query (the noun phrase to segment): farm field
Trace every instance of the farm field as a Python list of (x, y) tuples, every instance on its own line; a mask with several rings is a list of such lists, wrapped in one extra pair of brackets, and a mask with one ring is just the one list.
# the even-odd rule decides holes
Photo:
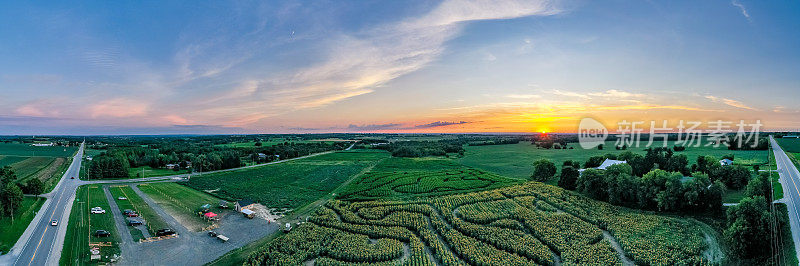
[[(613, 141), (607, 141), (603, 150), (592, 149), (588, 150), (581, 149), (577, 144), (569, 144), (576, 149), (540, 149), (528, 142), (522, 142), (518, 144), (478, 146), (465, 146), (466, 151), (464, 156), (456, 160), (465, 165), (493, 172), (501, 175), (518, 178), (529, 178), (533, 169), (532, 163), (539, 159), (550, 159), (559, 167), (566, 160), (576, 160), (584, 163), (590, 156), (601, 156), (607, 154), (619, 154), (625, 150), (615, 150)], [(727, 154), (735, 154), (735, 164), (751, 165), (768, 163), (768, 154), (767, 150), (759, 151), (733, 151), (723, 147), (718, 148), (708, 147), (688, 147), (685, 151), (674, 153), (678, 154), (684, 154), (688, 157), (690, 165), (694, 163), (699, 155), (710, 155), (719, 158)], [(643, 155), (645, 148), (641, 147), (631, 147), (626, 150)], [(675, 142), (668, 142), (668, 147), (672, 147)]]
[[(157, 231), (165, 228), (169, 228), (164, 220), (137, 194), (127, 185), (113, 185), (108, 188), (121, 212), (127, 209), (133, 210), (139, 214), (139, 219), (143, 220), (146, 227), (151, 236), (155, 236)], [(144, 238), (140, 231), (134, 227), (128, 226), (129, 230), (135, 241)], [(119, 197), (123, 197), (128, 198), (125, 200), (120, 200)]]
[(190, 173), (190, 171), (186, 169), (182, 169), (178, 171), (167, 169), (160, 168), (154, 169), (148, 166), (144, 166), (140, 167), (134, 168), (129, 168), (129, 176), (132, 178), (155, 177), (160, 176), (166, 176), (183, 174)]
[[(104, 192), (100, 185), (85, 185), (77, 188), (75, 200), (69, 219), (69, 226), (66, 233), (60, 263), (63, 265), (84, 265), (91, 264), (88, 251), (90, 247), (100, 243), (100, 253), (104, 261), (108, 261), (106, 257), (120, 254), (120, 249), (118, 245), (121, 238), (120, 234), (116, 230), (114, 218)], [(101, 238), (95, 237), (93, 234), (97, 230), (105, 230), (111, 233), (111, 237)], [(100, 207), (107, 211), (105, 214), (91, 214), (90, 211), (92, 207)]]
[(22, 161), (26, 159), (26, 157), (16, 156), (14, 156), (0, 155), (0, 167), (9, 166), (14, 164), (15, 163)]
[(20, 156), (33, 157), (37, 156), (44, 157), (70, 157), (77, 151), (78, 147), (49, 146), (39, 147), (31, 146), (30, 144), (12, 143), (0, 143), (0, 155), (13, 156)]
[(14, 214), (14, 218), (13, 223), (11, 217), (4, 217), (0, 218), (0, 254), (4, 254), (9, 251), (26, 229), (34, 217), (36, 212), (40, 209), (45, 200), (40, 197), (23, 197), (22, 204), (20, 207)]
[(229, 210), (219, 209), (218, 204), (220, 200), (206, 193), (192, 189), (182, 185), (170, 182), (163, 182), (159, 183), (146, 183), (138, 185), (139, 189), (146, 194), (189, 230), (198, 231), (212, 224), (197, 214), (199, 207), (209, 203), (212, 207), (212, 211), (218, 214)]
[(645, 265), (703, 264), (718, 263), (723, 259), (710, 227), (695, 220), (665, 217), (618, 207), (590, 199), (569, 191), (535, 182), (485, 191), (443, 196), (392, 201), (330, 201), (306, 223), (269, 243), (247, 259), (245, 265), (298, 265), (312, 261), (321, 264), (361, 263), (423, 265), (447, 265), (470, 264), (474, 265), (581, 264), (616, 264), (627, 262)]
[(800, 139), (796, 138), (774, 138), (785, 152), (798, 153), (800, 153)]
[(383, 198), (388, 199), (396, 199), (425, 196), (443, 195), (483, 190), (501, 187), (521, 182), (521, 180), (511, 179), (481, 170), (469, 168), (447, 159), (431, 158), (389, 158), (381, 162), (369, 172), (359, 177), (347, 186), (343, 190), (337, 197), (341, 199), (358, 200)]
[(343, 182), (381, 160), (389, 157), (388, 152), (371, 150), (355, 150), (351, 151), (341, 151), (293, 161), (227, 172), (201, 175), (192, 177), (185, 185), (201, 191), (205, 191), (220, 198), (228, 200), (251, 199), (271, 208), (289, 208), (294, 209), (306, 205), (331, 192)]
[[(57, 160), (56, 158), (52, 157), (28, 157), (23, 160), (15, 163), (11, 165), (12, 170), (16, 173), (18, 179), (22, 181), (28, 179), (26, 178), (41, 170), (46, 168)], [(62, 158), (58, 158), (61, 164), (66, 160)]]
[[(343, 141), (341, 140), (302, 140), (294, 139), (274, 138), (269, 139), (261, 141), (263, 147), (276, 145), (288, 142), (291, 143), (321, 143), (319, 142), (328, 143), (332, 143), (338, 141)], [(255, 145), (256, 141), (249, 141), (245, 142), (237, 142), (222, 144), (218, 144), (214, 146), (221, 147), (246, 148), (251, 148), (256, 147)]]

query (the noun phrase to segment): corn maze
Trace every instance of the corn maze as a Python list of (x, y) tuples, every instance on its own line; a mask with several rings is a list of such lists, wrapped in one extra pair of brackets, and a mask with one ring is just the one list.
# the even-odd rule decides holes
[(503, 187), (508, 185), (522, 182), (521, 180), (508, 178), (481, 170), (465, 167), (449, 160), (433, 159), (390, 158), (380, 163), (371, 171), (361, 176), (347, 187), (336, 198), (350, 201), (359, 200), (386, 199), (400, 199), (416, 197), (445, 195), (459, 193), (471, 192)]
[[(535, 182), (482, 191), (431, 197), (406, 198), (402, 200), (330, 201), (305, 223), (250, 255), (245, 265), (544, 265), (577, 264), (610, 265), (635, 263), (641, 265), (700, 265), (713, 264), (706, 254), (714, 238), (706, 236), (699, 222), (655, 215), (621, 208), (589, 199), (569, 191)], [(382, 186), (359, 184), (352, 186), (349, 195), (377, 197), (389, 192), (398, 193), (405, 182), (383, 182), (389, 176), (371, 179)], [(404, 193), (442, 191), (421, 185)], [(442, 179), (438, 184), (449, 189), (456, 187)], [(471, 170), (460, 173), (464, 177), (471, 176)], [(356, 188), (360, 188), (372, 194), (360, 194)]]

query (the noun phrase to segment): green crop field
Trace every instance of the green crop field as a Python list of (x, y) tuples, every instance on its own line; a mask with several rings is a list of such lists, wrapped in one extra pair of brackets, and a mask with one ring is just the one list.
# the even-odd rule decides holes
[[(614, 149), (614, 141), (607, 141), (604, 150), (591, 149), (587, 150), (582, 149), (576, 144), (569, 144), (575, 149), (541, 149), (527, 142), (516, 144), (480, 146), (465, 146), (466, 151), (464, 157), (457, 159), (460, 163), (468, 166), (478, 168), (511, 177), (520, 178), (529, 178), (533, 169), (532, 163), (539, 159), (550, 159), (559, 167), (564, 160), (576, 160), (582, 163), (592, 156), (601, 156), (605, 154), (618, 154), (625, 151)], [(727, 154), (735, 154), (735, 164), (751, 165), (768, 163), (768, 151), (764, 150), (758, 151), (733, 151), (723, 147), (716, 148), (712, 147), (687, 147), (686, 151), (676, 152), (674, 154), (685, 154), (688, 158), (690, 164), (695, 163), (698, 155), (710, 155), (719, 158)], [(644, 147), (632, 147), (627, 150), (644, 156)], [(669, 142), (668, 147), (672, 147), (674, 142)]]
[(170, 182), (164, 182), (160, 183), (147, 183), (138, 185), (139, 189), (146, 194), (183, 225), (193, 231), (198, 231), (211, 224), (198, 214), (199, 207), (205, 204), (210, 204), (212, 207), (212, 211), (218, 214), (227, 210), (218, 208), (219, 199), (206, 193), (195, 190), (182, 185)]
[[(144, 221), (146, 227), (151, 236), (156, 236), (156, 232), (161, 229), (169, 228), (166, 222), (137, 194), (127, 185), (116, 185), (108, 187), (121, 212), (127, 209), (133, 210), (139, 214), (139, 218)], [(135, 240), (143, 238), (138, 229), (129, 226), (129, 230)], [(120, 200), (119, 197), (123, 197), (128, 198), (125, 200)]]
[[(109, 204), (101, 186), (97, 185), (85, 185), (77, 189), (75, 201), (71, 210), (69, 220), (69, 226), (65, 237), (60, 264), (65, 265), (80, 265), (97, 264), (90, 262), (89, 252), (90, 244), (99, 244), (102, 261), (108, 262), (110, 257), (115, 254), (119, 255), (120, 251), (119, 244), (121, 237), (116, 230), (114, 218)], [(99, 238), (93, 235), (96, 230), (105, 230), (111, 233), (110, 237)], [(105, 214), (91, 214), (90, 211), (92, 207), (100, 207), (107, 211)]]
[(167, 169), (160, 168), (154, 169), (148, 166), (144, 166), (140, 167), (134, 168), (129, 168), (129, 176), (132, 178), (155, 177), (160, 176), (166, 176), (182, 174), (190, 173), (190, 171), (186, 169), (182, 169), (178, 171)]
[(370, 150), (353, 150), (336, 152), (308, 158), (275, 164), (227, 172), (194, 176), (185, 185), (195, 189), (208, 192), (214, 195), (227, 200), (252, 199), (271, 208), (290, 208), (294, 209), (308, 204), (329, 193), (348, 179), (381, 160), (390, 156), (387, 152)]
[[(46, 168), (55, 162), (57, 158), (51, 157), (27, 157), (26, 159), (15, 163), (11, 165), (12, 170), (14, 171), (19, 179), (23, 180), (41, 170)], [(62, 163), (66, 160), (62, 158), (58, 158), (58, 159), (59, 163)]]
[(400, 264), (405, 265), (519, 265), (540, 264), (551, 265), (559, 261), (564, 264), (619, 264), (624, 260), (643, 265), (662, 265), (719, 263), (720, 253), (711, 228), (695, 220), (665, 217), (627, 209), (592, 200), (572, 192), (535, 182), (486, 191), (444, 196), (394, 201), (330, 201), (306, 223), (260, 248), (245, 261), (245, 265), (299, 265), (312, 262), (327, 265), (354, 263), (368, 263), (372, 265)]
[[(273, 139), (265, 140), (261, 141), (263, 147), (286, 143), (286, 142), (299, 144), (302, 143), (317, 143), (321, 142), (326, 143), (331, 143), (336, 142), (332, 140), (328, 141), (324, 140), (323, 141), (313, 140), (304, 140), (277, 138), (271, 138)], [(257, 147), (255, 145), (256, 141), (249, 141), (245, 142), (237, 142), (222, 144), (218, 144), (214, 146), (221, 147), (244, 148), (250, 148)]]
[(778, 143), (785, 152), (800, 153), (800, 139), (794, 138), (776, 138), (777, 143)]
[(25, 160), (27, 157), (17, 156), (12, 156), (0, 155), (0, 167), (9, 166), (14, 164), (15, 163)]
[(78, 147), (49, 146), (43, 147), (36, 147), (29, 144), (13, 143), (0, 143), (0, 155), (23, 156), (29, 156), (33, 157), (37, 156), (46, 157), (70, 157), (77, 151)]
[(337, 197), (341, 199), (356, 200), (384, 198), (396, 199), (401, 198), (454, 194), (501, 187), (522, 181), (500, 176), (480, 170), (465, 167), (448, 159), (426, 158), (390, 158), (381, 162), (371, 171), (361, 176), (347, 186), (343, 190)]
[(44, 202), (44, 198), (38, 197), (23, 197), (22, 204), (19, 209), (15, 212), (13, 222), (11, 217), (0, 217), (0, 254), (5, 254), (17, 241), (26, 229)]

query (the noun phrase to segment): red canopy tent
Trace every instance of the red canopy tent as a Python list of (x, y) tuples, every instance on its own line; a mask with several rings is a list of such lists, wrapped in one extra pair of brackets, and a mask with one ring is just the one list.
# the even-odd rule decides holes
[(208, 212), (204, 214), (204, 217), (207, 219), (215, 219), (213, 218), (217, 216), (218, 215), (212, 212)]

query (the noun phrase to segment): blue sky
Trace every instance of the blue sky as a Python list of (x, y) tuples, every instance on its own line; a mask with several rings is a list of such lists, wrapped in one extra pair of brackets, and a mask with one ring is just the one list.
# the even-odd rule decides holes
[(800, 129), (796, 100), (800, 94), (800, 3), (793, 1), (446, 1), (271, 1), (161, 2), (3, 3), (0, 12), (0, 102), (0, 134), (104, 134), (326, 132), (370, 131), (389, 132), (479, 132), (574, 131), (580, 118), (590, 116), (611, 123), (622, 119), (747, 120), (761, 119), (769, 129)]

